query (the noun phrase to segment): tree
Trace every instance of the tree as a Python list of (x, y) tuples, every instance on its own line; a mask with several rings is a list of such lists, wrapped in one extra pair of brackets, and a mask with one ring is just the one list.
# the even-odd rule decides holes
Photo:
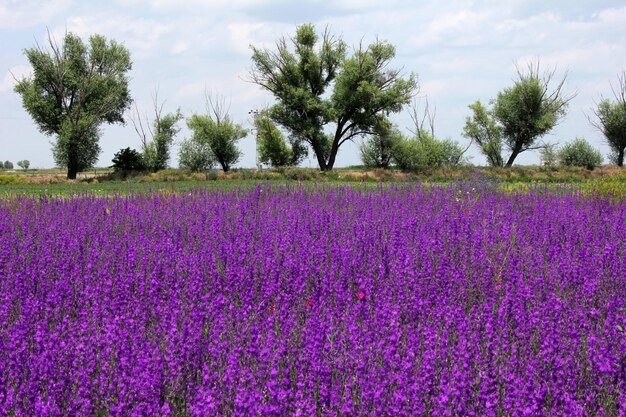
[(551, 169), (556, 167), (558, 162), (559, 157), (558, 159), (557, 144), (546, 144), (540, 151), (540, 156), (541, 166), (547, 168)]
[[(395, 48), (387, 42), (378, 40), (365, 48), (360, 46), (351, 57), (346, 57), (346, 46), (343, 41), (331, 35), (327, 28), (319, 38), (312, 24), (305, 24), (297, 27), (295, 37), (291, 39), (292, 53), (286, 39), (282, 38), (277, 41), (277, 52), (253, 47), (251, 81), (272, 93), (278, 102), (270, 108), (268, 114), (271, 120), (282, 126), (292, 135), (306, 142), (313, 150), (321, 170), (331, 170), (334, 166), (338, 151), (344, 143), (357, 137), (375, 133), (373, 129), (386, 119), (388, 113), (400, 111), (410, 100), (417, 87), (416, 77), (412, 75), (405, 79), (401, 77), (399, 70), (388, 69), (388, 65), (395, 55)], [(325, 132), (327, 126), (332, 133)]]
[(266, 164), (276, 167), (289, 165), (291, 157), (291, 150), (288, 146), (281, 132), (270, 119), (264, 116), (255, 117), (254, 123), (256, 130), (258, 153), (259, 151), (259, 163)]
[(524, 74), (518, 67), (518, 79), (513, 86), (498, 93), (497, 98), (492, 102), (493, 108), (489, 111), (478, 101), (470, 106), (474, 113), (472, 118), (467, 118), (464, 135), (477, 142), (491, 165), (502, 166), (504, 160), (501, 151), (502, 143), (511, 151), (505, 166), (510, 167), (518, 155), (525, 151), (533, 149), (540, 149), (545, 145), (536, 145), (537, 140), (552, 130), (565, 115), (568, 104), (574, 95), (565, 96), (563, 92), (563, 88), (567, 74), (552, 89), (551, 84), (554, 78), (555, 70), (550, 71), (540, 74), (540, 64), (536, 62), (528, 65), (528, 71)]
[[(135, 116), (130, 118), (135, 130), (141, 139), (142, 145), (143, 160), (146, 168), (150, 171), (155, 172), (167, 168), (170, 157), (170, 149), (176, 135), (181, 130), (176, 124), (184, 118), (179, 108), (173, 113), (163, 114), (163, 109), (165, 102), (158, 103), (158, 89), (153, 96), (153, 103), (154, 117), (151, 128), (146, 115), (143, 122), (139, 112), (138, 106), (135, 104)], [(146, 126), (144, 129), (144, 122)]]
[(237, 148), (236, 143), (241, 139), (247, 135), (247, 131), (240, 125), (233, 122), (228, 114), (228, 110), (223, 99), (218, 96), (214, 100), (210, 95), (206, 94), (206, 103), (207, 115), (202, 115), (194, 114), (187, 122), (188, 127), (193, 131), (193, 135), (192, 140), (206, 144), (210, 150), (212, 158), (220, 164), (224, 172), (228, 172), (232, 166), (239, 160), (241, 153)]
[(3, 164), (3, 168), (6, 169), (13, 169), (14, 167), (13, 163), (12, 162), (7, 160)]
[(289, 136), (289, 145), (286, 141), (283, 134), (264, 112), (255, 116), (254, 123), (257, 137), (257, 141), (259, 152), (259, 163), (268, 164), (273, 167), (286, 166), (294, 166), (299, 164), (308, 152), (301, 139), (293, 136)]
[(29, 160), (21, 160), (17, 162), (17, 165), (24, 170), (28, 170), (30, 165), (30, 164)]
[(388, 169), (392, 161), (394, 152), (404, 138), (401, 132), (390, 123), (386, 122), (375, 128), (375, 133), (362, 143), (360, 149), (361, 160), (366, 167)]
[(184, 169), (188, 169), (194, 172), (198, 172), (210, 170), (213, 166), (215, 162), (213, 158), (212, 153), (207, 141), (200, 141), (196, 135), (190, 139), (187, 139), (182, 142), (179, 148), (179, 166)]
[(590, 120), (593, 125), (602, 132), (606, 140), (612, 151), (611, 159), (620, 167), (624, 165), (624, 156), (626, 148), (626, 70), (618, 78), (618, 88), (612, 88), (615, 100), (614, 102), (608, 99), (602, 99), (594, 112), (597, 120)]
[(410, 106), (410, 116), (414, 124), (413, 137), (408, 139), (397, 131), (391, 147), (391, 154), (393, 162), (403, 170), (414, 171), (431, 168), (437, 168), (447, 166), (458, 166), (466, 162), (465, 154), (471, 144), (464, 149), (456, 142), (449, 139), (438, 139), (435, 134), (435, 125), (436, 107), (431, 107), (427, 97), (424, 97), (422, 110), (420, 104), (421, 100), (415, 99)]
[(585, 139), (577, 138), (572, 142), (564, 145), (558, 153), (561, 164), (567, 166), (577, 166), (584, 167), (590, 170), (601, 165), (603, 160), (602, 154), (596, 149), (591, 146)]
[(485, 108), (479, 100), (472, 104), (468, 107), (473, 111), (473, 116), (467, 117), (464, 129), (463, 136), (475, 142), (479, 145), (481, 152), (485, 155), (490, 166), (499, 167), (505, 166), (502, 155), (502, 130), (496, 123), (495, 119), (491, 111)]
[(121, 172), (125, 173), (133, 171), (141, 171), (145, 170), (145, 166), (142, 155), (137, 151), (128, 147), (117, 152), (112, 160), (113, 163), (112, 168), (117, 172)]
[(87, 45), (77, 36), (71, 33), (67, 33), (61, 46), (57, 45), (49, 34), (47, 39), (51, 50), (47, 51), (39, 45), (25, 50), (25, 54), (33, 69), (33, 75), (19, 80), (14, 89), (22, 98), (23, 106), (33, 119), (41, 132), (47, 135), (55, 135), (57, 139), (53, 149), (53, 155), (57, 164), (68, 169), (67, 178), (75, 179), (78, 172), (94, 165), (100, 153), (99, 140), (100, 133), (99, 126), (104, 123), (124, 123), (123, 113), (130, 106), (131, 100), (126, 73), (131, 69), (130, 54), (125, 47), (100, 35), (91, 36)]

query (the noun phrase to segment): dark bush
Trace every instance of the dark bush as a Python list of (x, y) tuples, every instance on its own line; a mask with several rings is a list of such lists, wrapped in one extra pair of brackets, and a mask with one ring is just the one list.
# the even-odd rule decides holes
[(137, 151), (128, 147), (119, 151), (114, 155), (112, 168), (117, 172), (121, 172), (126, 173), (134, 171), (144, 171), (146, 168), (141, 154)]

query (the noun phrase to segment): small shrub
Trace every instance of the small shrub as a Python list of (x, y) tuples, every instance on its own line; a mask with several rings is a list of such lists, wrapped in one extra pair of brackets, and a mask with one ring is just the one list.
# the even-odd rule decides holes
[(540, 154), (541, 166), (545, 168), (552, 169), (557, 168), (559, 156), (556, 144), (548, 144), (540, 150)]
[(603, 160), (602, 154), (596, 149), (591, 146), (585, 139), (577, 138), (572, 142), (565, 145), (563, 147), (559, 152), (559, 157), (561, 165), (584, 167), (591, 170), (601, 165)]
[(460, 166), (468, 162), (463, 156), (464, 152), (458, 143), (448, 139), (438, 139), (434, 137), (427, 132), (421, 132), (419, 137), (399, 140), (395, 145), (393, 151), (393, 159), (396, 165), (401, 169), (405, 171), (422, 171), (435, 168)]
[(2, 174), (1, 176), (0, 174), (0, 185), (19, 184), (20, 182), (19, 178), (17, 176), (11, 175), (6, 175)]
[(113, 164), (112, 167), (115, 172), (122, 172), (141, 171), (145, 170), (145, 166), (142, 155), (137, 151), (128, 147), (117, 152), (112, 160)]
[(186, 139), (181, 144), (179, 150), (179, 165), (181, 168), (188, 169), (194, 172), (201, 172), (211, 170), (215, 164), (214, 159), (209, 144), (205, 142), (192, 139)]

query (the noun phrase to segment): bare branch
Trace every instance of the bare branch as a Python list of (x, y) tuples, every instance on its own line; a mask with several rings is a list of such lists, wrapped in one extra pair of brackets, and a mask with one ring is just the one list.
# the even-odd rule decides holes
[(216, 93), (214, 94), (205, 89), (205, 105), (206, 111), (208, 116), (211, 117), (211, 113), (215, 119), (215, 120), (218, 125), (224, 120), (228, 118), (228, 116), (230, 109), (230, 101), (227, 105), (224, 97)]
[(611, 89), (613, 93), (614, 97), (617, 101), (619, 103), (626, 106), (626, 69), (620, 74), (618, 76), (618, 84), (616, 89), (611, 82)]
[[(153, 108), (155, 116), (155, 126), (159, 125), (161, 121), (161, 117), (163, 109), (165, 103), (164, 99), (159, 105), (158, 98), (159, 89), (157, 85), (154, 90), (152, 94)], [(152, 128), (149, 123), (147, 123), (151, 136), (154, 137), (156, 132), (153, 132)]]
[(425, 124), (428, 123), (428, 129), (432, 136), (435, 137), (435, 126), (436, 108), (431, 112), (429, 102), (427, 96), (424, 96), (424, 110), (420, 113), (420, 106), (419, 99), (414, 99), (412, 103), (409, 106), (410, 110), (409, 114), (414, 124), (415, 131), (409, 130), (416, 137), (421, 140)]
[[(143, 149), (147, 147), (148, 142), (148, 138), (145, 131), (142, 120), (137, 103), (138, 102), (134, 102), (134, 106), (135, 114), (131, 112), (130, 117), (131, 122), (136, 133), (137, 133), (141, 140)], [(147, 122), (147, 115), (146, 117), (146, 124)]]
[[(612, 82), (610, 84), (614, 99), (624, 107), (624, 111), (626, 112), (626, 69), (620, 74), (618, 76), (618, 83), (615, 87)], [(605, 118), (598, 112), (599, 104), (598, 102), (594, 102), (595, 107), (592, 111), (595, 118), (586, 115), (587, 119), (592, 126), (604, 134), (608, 128)], [(601, 96), (600, 99), (602, 101), (607, 99)]]

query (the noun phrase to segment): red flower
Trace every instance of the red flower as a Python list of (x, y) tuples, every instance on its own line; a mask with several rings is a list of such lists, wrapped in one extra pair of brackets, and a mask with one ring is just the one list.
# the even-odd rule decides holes
[(306, 306), (308, 307), (312, 307), (314, 305), (314, 301), (312, 300), (307, 300), (305, 303)]
[(359, 291), (357, 294), (357, 298), (360, 300), (364, 299), (366, 295), (365, 291)]
[(275, 306), (273, 305), (271, 305), (269, 309), (271, 314), (274, 314), (276, 310)]

